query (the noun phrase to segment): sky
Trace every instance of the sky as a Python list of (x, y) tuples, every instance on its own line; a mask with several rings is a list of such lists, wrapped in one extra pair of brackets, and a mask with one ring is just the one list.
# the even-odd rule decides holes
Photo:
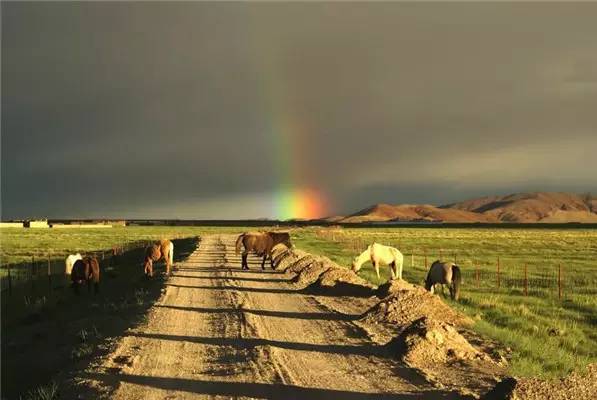
[(2, 2), (1, 119), (1, 218), (175, 218), (188, 219), (309, 218), (350, 213), (379, 202), (443, 204), (478, 196), (527, 191), (597, 192), (597, 23), (597, 3), (270, 3), (142, 2), (26, 3)]

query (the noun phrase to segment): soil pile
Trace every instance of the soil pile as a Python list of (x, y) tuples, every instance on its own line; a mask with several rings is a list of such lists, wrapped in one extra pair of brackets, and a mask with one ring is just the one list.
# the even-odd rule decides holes
[(335, 264), (331, 263), (330, 268), (320, 275), (318, 280), (310, 286), (310, 289), (322, 294), (350, 296), (365, 297), (372, 296), (377, 288), (348, 269), (340, 267)]
[(275, 245), (272, 249), (271, 254), (271, 256), (275, 266), (277, 263), (288, 254), (290, 250), (285, 244), (279, 244)]
[[(406, 327), (400, 334), (387, 345), (388, 349), (393, 352), (411, 367), (416, 369), (429, 381), (458, 391), (463, 395), (477, 397), (482, 393), (494, 386), (496, 381), (505, 375), (504, 366), (493, 361), (489, 355), (473, 347), (457, 330), (453, 325), (432, 318), (422, 317)], [(475, 388), (473, 392), (469, 390)]]
[(579, 399), (588, 399), (593, 398), (597, 392), (597, 364), (590, 364), (585, 371), (572, 373), (568, 377), (557, 380), (545, 380), (533, 378), (508, 378), (503, 380), (484, 396), (483, 399), (488, 400), (524, 400), (540, 400), (545, 399), (556, 400)]
[(454, 325), (467, 325), (472, 324), (472, 320), (454, 310), (446, 304), (437, 296), (430, 293), (421, 287), (413, 285), (405, 281), (397, 280), (381, 285), (377, 292), (378, 296), (386, 294), (385, 298), (367, 312), (362, 319), (363, 322), (372, 323), (386, 323), (397, 324), (399, 328), (403, 329), (413, 322), (423, 317), (427, 317), (433, 321), (446, 323)]
[(276, 270), (285, 271), (291, 266), (301, 259), (309, 254), (301, 250), (291, 249), (281, 255), (276, 259), (274, 259), (274, 265), (276, 265)]
[(313, 263), (317, 262), (317, 258), (314, 256), (310, 254), (306, 253), (306, 255), (299, 259), (289, 266), (286, 270), (287, 272), (291, 272), (295, 274), (299, 274), (302, 270), (309, 266)]
[(320, 259), (313, 262), (301, 270), (297, 276), (293, 280), (293, 282), (302, 287), (307, 286), (317, 281), (320, 276), (332, 267), (330, 263)]

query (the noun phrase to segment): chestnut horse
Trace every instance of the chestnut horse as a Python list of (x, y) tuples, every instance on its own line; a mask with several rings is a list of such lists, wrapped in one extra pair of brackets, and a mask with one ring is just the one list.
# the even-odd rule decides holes
[(71, 276), (72, 286), (76, 293), (79, 294), (79, 287), (85, 282), (87, 282), (88, 290), (91, 291), (91, 285), (93, 281), (95, 294), (97, 294), (99, 290), (100, 272), (100, 268), (99, 263), (96, 257), (85, 257), (85, 258), (76, 260), (71, 271)]
[(242, 253), (242, 258), (241, 269), (249, 269), (247, 261), (248, 253), (251, 252), (255, 253), (258, 257), (263, 257), (261, 266), (264, 270), (265, 259), (269, 257), (271, 261), (271, 265), (272, 269), (275, 269), (274, 263), (271, 254), (273, 247), (278, 244), (285, 244), (288, 248), (292, 247), (290, 240), (290, 236), (288, 232), (248, 232), (240, 235), (236, 241), (236, 254), (240, 254), (240, 246), (243, 245), (244, 249)]
[(144, 260), (144, 271), (146, 275), (150, 277), (153, 276), (153, 262), (156, 262), (162, 259), (166, 262), (166, 274), (170, 276), (170, 269), (173, 262), (173, 257), (174, 245), (170, 240), (164, 239), (154, 243), (150, 246), (146, 248)]

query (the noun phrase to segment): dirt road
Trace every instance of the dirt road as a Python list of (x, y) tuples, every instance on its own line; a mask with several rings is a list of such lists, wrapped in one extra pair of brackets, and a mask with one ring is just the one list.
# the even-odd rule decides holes
[[(376, 345), (354, 321), (354, 315), (341, 314), (328, 308), (315, 296), (301, 293), (288, 281), (289, 277), (271, 270), (261, 271), (256, 259), (250, 260), (251, 271), (241, 271), (239, 257), (234, 254), (234, 236), (215, 235), (204, 237), (193, 254), (179, 266), (167, 283), (165, 293), (150, 311), (147, 321), (121, 339), (114, 352), (91, 371), (83, 373), (87, 382), (103, 390), (105, 397), (116, 399), (246, 398), (299, 399), (376, 399), (453, 398), (450, 394), (433, 388), (403, 364), (393, 358), (383, 346)], [(343, 309), (350, 309), (350, 298), (338, 298), (333, 301), (345, 302)], [(365, 310), (354, 309), (355, 314)]]

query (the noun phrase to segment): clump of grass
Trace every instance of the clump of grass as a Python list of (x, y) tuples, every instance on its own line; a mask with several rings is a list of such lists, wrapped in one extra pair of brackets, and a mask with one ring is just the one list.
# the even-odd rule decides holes
[(54, 400), (59, 398), (59, 388), (56, 382), (52, 382), (48, 385), (39, 387), (28, 392), (24, 400)]
[(82, 359), (88, 357), (92, 355), (95, 347), (92, 344), (88, 343), (83, 343), (71, 350), (71, 359), (76, 360)]

